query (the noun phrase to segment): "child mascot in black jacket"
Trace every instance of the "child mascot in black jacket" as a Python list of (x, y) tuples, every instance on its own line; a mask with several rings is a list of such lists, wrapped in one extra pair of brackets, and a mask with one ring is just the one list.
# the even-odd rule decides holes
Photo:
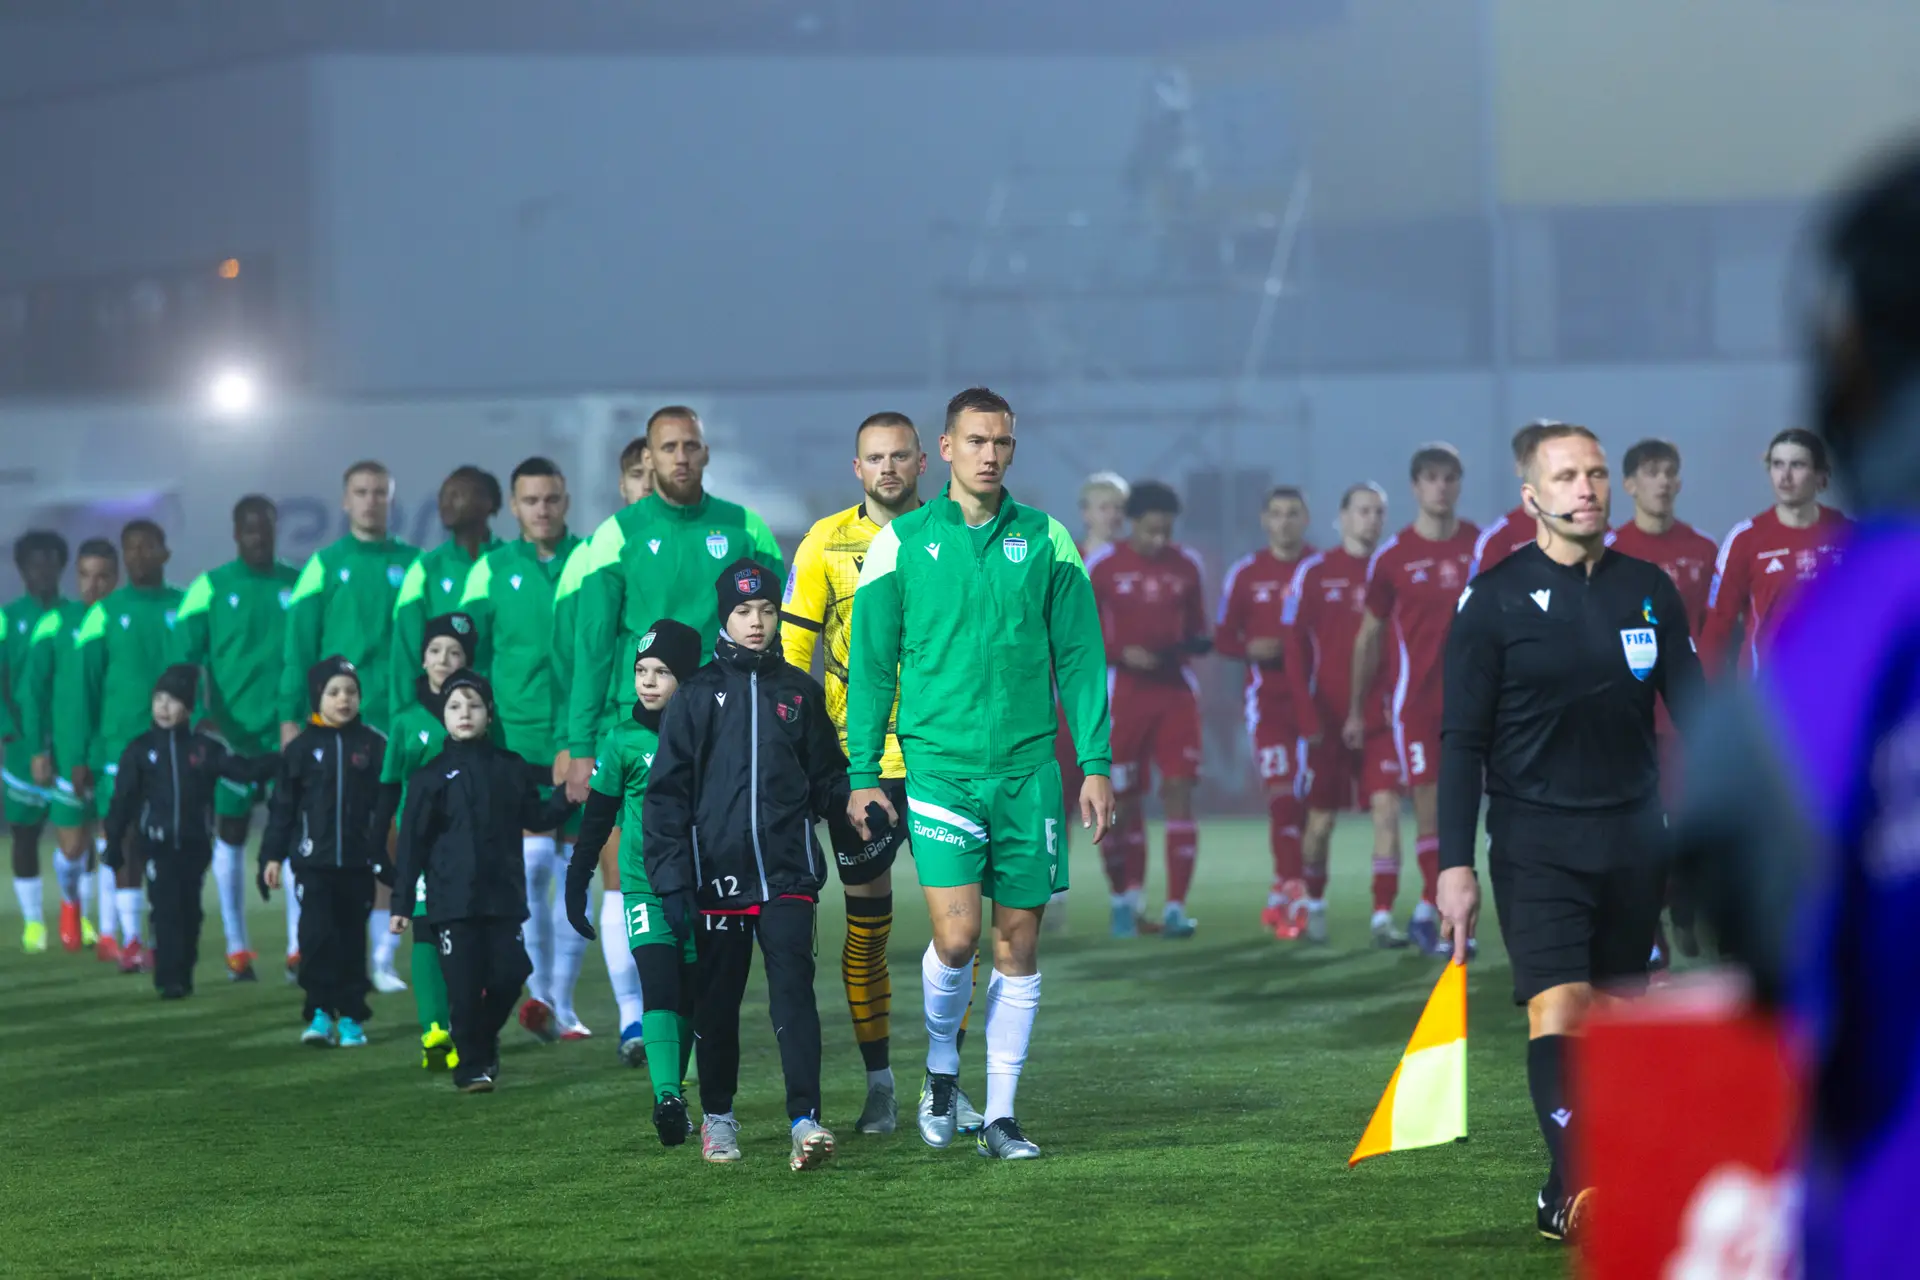
[(739, 1015), (757, 935), (766, 970), (770, 1008), (784, 1072), (794, 1170), (817, 1168), (833, 1155), (834, 1137), (820, 1123), (821, 1032), (814, 992), (814, 921), (827, 866), (813, 824), (846, 804), (847, 764), (816, 679), (785, 661), (777, 639), (778, 581), (768, 569), (748, 559), (729, 564), (717, 582), (721, 631), (712, 660), (688, 678), (662, 715), (658, 747), (641, 818), (646, 873), (675, 933), (696, 940), (694, 1019), (705, 1160), (723, 1163), (741, 1158), (732, 1106), (739, 1070)]
[(274, 756), (240, 758), (218, 739), (189, 727), (200, 671), (192, 665), (173, 665), (161, 673), (152, 695), (153, 727), (129, 743), (118, 763), (118, 783), (103, 825), (106, 864), (117, 871), (128, 858), (129, 835), (138, 835), (138, 856), (144, 856), (154, 932), (154, 984), (162, 999), (179, 999), (191, 994), (201, 926), (204, 877), (211, 860), (215, 826), (213, 803), (217, 781), (264, 782), (273, 778), (279, 760)]
[(498, 1073), (499, 1033), (513, 1013), (531, 966), (521, 929), (529, 914), (522, 831), (550, 831), (564, 824), (574, 807), (560, 787), (545, 801), (539, 791), (550, 779), (550, 766), (537, 766), (488, 740), (495, 704), (490, 682), (468, 669), (450, 675), (442, 689), (444, 721), (448, 736), (441, 753), (410, 776), (398, 847), (391, 927), (399, 934), (413, 915), (416, 882), (424, 875), (426, 904), (421, 926), (434, 931), (449, 998), (454, 1042), (459, 1060), (453, 1083), (463, 1092), (491, 1092)]

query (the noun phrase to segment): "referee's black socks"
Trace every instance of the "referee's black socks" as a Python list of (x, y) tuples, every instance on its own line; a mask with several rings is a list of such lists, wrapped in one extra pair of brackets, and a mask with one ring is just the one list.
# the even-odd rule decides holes
[(1544, 1194), (1550, 1205), (1565, 1194), (1562, 1182), (1565, 1149), (1568, 1143), (1573, 1114), (1566, 1101), (1565, 1060), (1569, 1036), (1547, 1035), (1529, 1040), (1527, 1059), (1529, 1089), (1542, 1135), (1550, 1154), (1551, 1168)]

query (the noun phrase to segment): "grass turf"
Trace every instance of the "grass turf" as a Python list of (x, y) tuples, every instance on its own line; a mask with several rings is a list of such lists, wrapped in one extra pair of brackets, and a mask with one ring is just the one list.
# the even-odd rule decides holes
[[(840, 1139), (837, 1160), (817, 1174), (790, 1173), (777, 1058), (757, 977), (743, 1019), (742, 1164), (702, 1165), (696, 1140), (669, 1152), (653, 1136), (646, 1074), (616, 1064), (612, 1002), (596, 947), (589, 951), (578, 1003), (595, 1039), (545, 1047), (509, 1025), (499, 1093), (468, 1098), (419, 1069), (411, 995), (376, 996), (371, 1048), (353, 1054), (298, 1045), (299, 993), (281, 983), (282, 908), (252, 904), (262, 983), (227, 984), (212, 893), (195, 998), (162, 1005), (146, 977), (124, 976), (87, 956), (20, 954), (17, 917), (0, 917), (0, 1085), (8, 1159), (0, 1163), (0, 1272), (38, 1276), (328, 1276), (431, 1271), (459, 1277), (651, 1274), (1033, 1276), (1564, 1274), (1565, 1254), (1534, 1237), (1531, 1207), (1545, 1164), (1524, 1084), (1523, 1026), (1489, 907), (1470, 983), (1470, 1142), (1344, 1166), (1412, 1029), (1437, 968), (1431, 960), (1367, 950), (1368, 832), (1344, 823), (1335, 842), (1331, 946), (1279, 945), (1256, 927), (1268, 876), (1263, 825), (1227, 820), (1204, 823), (1192, 941), (1108, 939), (1106, 892), (1095, 852), (1075, 847), (1069, 933), (1043, 939), (1044, 996), (1020, 1093), (1020, 1116), (1047, 1158), (1008, 1166), (921, 1146), (910, 1119), (923, 1049), (917, 964), (929, 933), (907, 859), (896, 872), (894, 1040), (903, 1129), (889, 1138), (853, 1132), (865, 1085), (838, 978), (840, 895), (830, 890), (820, 923), (819, 997), (826, 1036), (824, 1119)], [(984, 1102), (979, 1004), (963, 1059), (963, 1083)]]

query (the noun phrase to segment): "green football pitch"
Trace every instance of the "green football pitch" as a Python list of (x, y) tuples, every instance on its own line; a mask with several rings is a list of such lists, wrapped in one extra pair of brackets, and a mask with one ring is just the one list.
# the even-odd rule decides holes
[[(299, 1045), (299, 993), (281, 982), (282, 910), (252, 901), (260, 985), (226, 983), (210, 886), (197, 996), (162, 1005), (146, 977), (126, 976), (86, 955), (21, 955), (17, 917), (0, 915), (0, 1065), (0, 1273), (24, 1276), (795, 1276), (1488, 1276), (1564, 1274), (1565, 1253), (1535, 1237), (1531, 1214), (1544, 1159), (1524, 1085), (1523, 1029), (1490, 910), (1470, 980), (1470, 1142), (1345, 1166), (1438, 974), (1434, 961), (1367, 949), (1368, 834), (1358, 822), (1341, 827), (1335, 849), (1330, 945), (1280, 944), (1257, 929), (1268, 876), (1263, 825), (1226, 819), (1203, 824), (1191, 941), (1108, 938), (1106, 890), (1095, 851), (1075, 848), (1069, 930), (1043, 939), (1044, 996), (1020, 1093), (1020, 1118), (1047, 1158), (1009, 1166), (921, 1146), (910, 1119), (923, 1048), (918, 969), (928, 932), (907, 861), (896, 875), (894, 1041), (904, 1126), (889, 1138), (853, 1132), (865, 1085), (839, 981), (840, 898), (830, 889), (819, 927), (819, 997), (826, 1037), (824, 1119), (839, 1137), (839, 1156), (819, 1173), (790, 1173), (775, 1045), (757, 976), (743, 1017), (742, 1163), (704, 1166), (696, 1143), (663, 1150), (652, 1131), (646, 1074), (617, 1065), (613, 1005), (596, 945), (589, 953), (578, 1003), (596, 1038), (547, 1047), (508, 1027), (498, 1093), (465, 1097), (419, 1068), (410, 995), (376, 996), (371, 1048), (354, 1053)], [(979, 1007), (963, 1057), (963, 1084), (984, 1101)], [(1418, 888), (1409, 862), (1401, 903)]]

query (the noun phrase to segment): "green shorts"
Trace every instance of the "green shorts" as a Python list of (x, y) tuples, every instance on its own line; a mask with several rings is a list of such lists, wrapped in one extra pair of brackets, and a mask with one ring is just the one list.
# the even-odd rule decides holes
[(910, 842), (921, 885), (931, 887), (981, 886), (983, 895), (1000, 905), (1031, 910), (1046, 905), (1053, 894), (1069, 887), (1062, 814), (1062, 780), (1057, 762), (1049, 761), (1028, 774), (972, 780), (908, 770), (906, 782)]
[(691, 936), (684, 938), (676, 937), (666, 922), (661, 899), (652, 893), (623, 892), (622, 896), (628, 931), (629, 950), (645, 945), (679, 946), (684, 962), (693, 963), (696, 954), (694, 940)]
[(4, 779), (5, 803), (5, 819), (9, 825), (30, 826), (43, 821), (48, 815), (50, 797), (47, 791), (35, 785), (32, 780), (32, 762), (34, 754), (25, 741), (17, 739), (5, 745), (3, 761), (0, 765), (0, 778)]
[(81, 798), (70, 778), (63, 774), (57, 776), (49, 804), (49, 817), (55, 827), (66, 829), (83, 827), (94, 818), (96, 812), (94, 801)]
[[(267, 800), (268, 784), (242, 782), (221, 778), (215, 787), (214, 812), (218, 818), (237, 818), (250, 816), (254, 808)], [(249, 757), (279, 754), (277, 730), (273, 734), (256, 737), (244, 735), (229, 735), (223, 739), (234, 754)]]

